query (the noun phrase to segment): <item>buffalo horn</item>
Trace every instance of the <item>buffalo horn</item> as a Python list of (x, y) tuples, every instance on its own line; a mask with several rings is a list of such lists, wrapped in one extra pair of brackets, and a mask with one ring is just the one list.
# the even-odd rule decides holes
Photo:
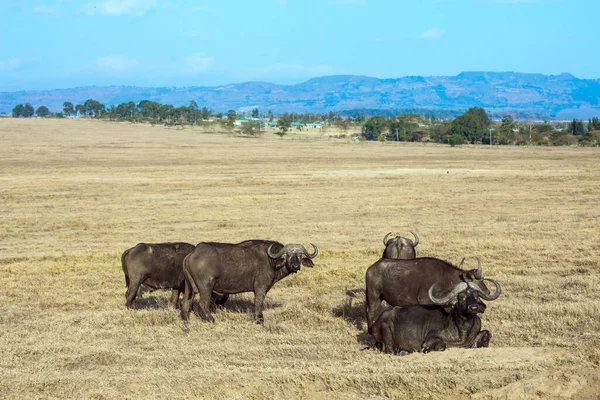
[(474, 275), (476, 279), (480, 280), (484, 278), (484, 275), (482, 269), (481, 262), (479, 258), (477, 258), (478, 263), (478, 267), (475, 271), (474, 269)]
[(308, 254), (307, 250), (305, 248), (304, 251), (305, 255), (309, 258), (311, 259), (317, 256), (318, 252), (319, 251), (317, 246), (315, 244), (311, 243), (310, 243), (314, 250), (313, 254)]
[(390, 236), (392, 232), (390, 232), (387, 234), (386, 235), (383, 240), (383, 243), (386, 247), (387, 245), (387, 240), (389, 236)]
[(458, 268), (461, 269), (463, 264), (465, 260), (464, 256), (463, 258), (460, 263), (459, 262)]
[(501, 288), (500, 284), (496, 281), (492, 279), (488, 278), (484, 278), (483, 281), (488, 281), (495, 285), (496, 289), (494, 293), (490, 295), (490, 294), (485, 293), (479, 286), (474, 284), (470, 282), (469, 286), (479, 292), (481, 297), (486, 300), (491, 301), (497, 299), (501, 293)]
[(410, 232), (415, 238), (415, 240), (413, 246), (416, 247), (419, 243), (419, 239), (418, 235), (414, 232), (410, 231)]
[(273, 243), (268, 247), (267, 252), (268, 256), (273, 259), (277, 259), (281, 257), (284, 254), (285, 250), (285, 246), (278, 252), (275, 254), (272, 253), (272, 247), (277, 243)]
[(463, 291), (468, 288), (467, 283), (463, 282), (458, 283), (450, 293), (445, 296), (441, 298), (435, 298), (433, 295), (433, 289), (437, 282), (436, 282), (431, 285), (428, 291), (428, 295), (433, 304), (442, 305), (446, 304), (459, 293)]

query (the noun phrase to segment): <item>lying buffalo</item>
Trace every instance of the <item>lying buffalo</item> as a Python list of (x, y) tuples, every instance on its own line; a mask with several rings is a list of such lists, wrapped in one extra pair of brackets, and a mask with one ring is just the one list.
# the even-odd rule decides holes
[(314, 252), (310, 255), (303, 245), (297, 244), (290, 244), (284, 245), (278, 242), (262, 240), (249, 240), (238, 244), (216, 243), (201, 243), (184, 259), (183, 270), (186, 280), (184, 299), (181, 314), (183, 320), (188, 320), (195, 287), (200, 295), (199, 309), (198, 313), (202, 319), (213, 322), (213, 318), (209, 311), (209, 304), (212, 291), (224, 294), (233, 294), (245, 292), (254, 292), (255, 298), (255, 318), (258, 323), (263, 323), (263, 305), (266, 294), (275, 283), (288, 275), (299, 271), (302, 265), (313, 267), (312, 259), (318, 255), (318, 248), (313, 243)]
[[(142, 284), (152, 291), (160, 289), (173, 289), (169, 303), (175, 308), (179, 297), (185, 286), (182, 266), (184, 258), (194, 250), (195, 246), (191, 244), (182, 242), (174, 242), (172, 243), (158, 243), (152, 244), (140, 243), (124, 252), (121, 258), (123, 271), (125, 275), (127, 289), (126, 294), (126, 306), (131, 308)], [(213, 302), (221, 305), (225, 303), (227, 297), (213, 297)]]
[(414, 237), (415, 241), (400, 236), (396, 236), (389, 239), (387, 238), (391, 235), (391, 231), (384, 237), (383, 242), (385, 246), (385, 249), (383, 253), (382, 258), (398, 259), (414, 259), (416, 256), (416, 251), (415, 249), (419, 243), (419, 238), (417, 234), (411, 231), (411, 233)]
[(472, 282), (485, 292), (490, 293), (484, 283), (485, 279), (495, 284), (495, 281), (485, 278), (481, 268), (481, 264), (478, 259), (478, 269), (468, 270), (463, 270), (445, 261), (435, 258), (426, 257), (410, 260), (380, 259), (368, 268), (366, 272), (366, 302), (367, 324), (370, 329), (374, 321), (376, 312), (382, 300), (393, 306), (400, 306), (432, 303), (427, 291), (432, 284), (437, 282), (436, 292), (441, 293), (448, 292), (461, 282)]
[(486, 330), (481, 330), (481, 320), (477, 314), (485, 311), (486, 305), (478, 299), (493, 300), (497, 299), (501, 291), (500, 285), (495, 281), (496, 290), (493, 295), (489, 295), (473, 282), (460, 282), (446, 295), (441, 298), (437, 298), (432, 294), (435, 283), (428, 289), (428, 298), (434, 305), (417, 305), (401, 307), (395, 307), (382, 313), (373, 324), (371, 332), (375, 339), (377, 348), (387, 353), (404, 354), (419, 351), (426, 353), (430, 351), (442, 351), (449, 347), (487, 347), (491, 338), (491, 333)]

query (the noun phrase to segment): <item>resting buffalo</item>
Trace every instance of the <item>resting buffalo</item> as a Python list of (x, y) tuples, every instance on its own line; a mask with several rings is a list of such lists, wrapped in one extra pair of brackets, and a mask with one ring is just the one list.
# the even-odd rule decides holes
[(303, 245), (297, 244), (290, 244), (284, 245), (278, 242), (262, 240), (249, 240), (238, 244), (216, 243), (201, 243), (184, 259), (183, 270), (186, 279), (184, 299), (181, 314), (183, 320), (189, 320), (189, 313), (195, 287), (200, 295), (199, 308), (198, 312), (201, 318), (208, 321), (215, 322), (209, 311), (209, 306), (211, 290), (223, 294), (233, 294), (245, 292), (254, 292), (255, 298), (255, 318), (258, 323), (263, 323), (263, 305), (266, 294), (275, 283), (288, 275), (299, 271), (302, 265), (313, 267), (312, 259), (318, 255), (318, 248), (313, 243), (314, 252), (310, 255)]
[(485, 278), (481, 268), (481, 264), (478, 259), (478, 269), (468, 270), (463, 270), (445, 261), (435, 258), (425, 257), (411, 260), (380, 259), (368, 268), (366, 274), (366, 302), (367, 324), (370, 330), (375, 318), (375, 314), (383, 299), (392, 306), (401, 306), (419, 304), (432, 304), (427, 291), (433, 283), (438, 282), (436, 292), (444, 293), (449, 291), (461, 282), (473, 282), (485, 292), (489, 293), (483, 281), (488, 280), (495, 284), (493, 280)]
[[(151, 291), (161, 289), (173, 289), (169, 304), (175, 308), (180, 294), (184, 289), (184, 276), (182, 270), (182, 264), (185, 257), (194, 250), (195, 246), (191, 244), (182, 242), (160, 243), (152, 244), (140, 243), (124, 252), (121, 258), (123, 271), (125, 275), (127, 289), (126, 294), (126, 306), (131, 308), (141, 286), (149, 287)], [(226, 295), (212, 298), (214, 304), (224, 304), (227, 299)]]
[(388, 237), (392, 234), (390, 232), (384, 237), (383, 242), (385, 246), (385, 249), (383, 253), (382, 258), (396, 259), (414, 259), (416, 256), (416, 252), (415, 248), (419, 243), (419, 238), (415, 232), (411, 232), (415, 239), (415, 241), (400, 236), (396, 236), (388, 240)]
[(499, 284), (495, 281), (496, 290), (493, 295), (488, 295), (476, 284), (472, 282), (460, 282), (446, 295), (441, 298), (435, 298), (432, 292), (435, 283), (428, 289), (428, 299), (436, 305), (417, 305), (393, 308), (385, 311), (379, 316), (372, 327), (372, 334), (375, 339), (377, 348), (387, 353), (404, 354), (419, 351), (426, 353), (430, 351), (442, 351), (449, 347), (487, 347), (491, 338), (491, 333), (486, 330), (481, 330), (481, 321), (477, 314), (485, 311), (486, 305), (478, 299), (495, 300), (500, 295), (501, 289)]

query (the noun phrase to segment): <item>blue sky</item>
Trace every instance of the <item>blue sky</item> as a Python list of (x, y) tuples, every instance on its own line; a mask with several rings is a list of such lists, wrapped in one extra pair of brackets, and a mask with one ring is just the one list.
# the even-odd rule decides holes
[(149, 0), (0, 0), (0, 91), (61, 88), (94, 85), (177, 86), (213, 86), (236, 82), (263, 81), (288, 84), (301, 82), (316, 76), (346, 74), (393, 78), (409, 75), (455, 75), (463, 71), (510, 71), (555, 74), (567, 72), (581, 78), (600, 78), (600, 32), (595, 21), (600, 13), (600, 0), (257, 0), (249, 1)]

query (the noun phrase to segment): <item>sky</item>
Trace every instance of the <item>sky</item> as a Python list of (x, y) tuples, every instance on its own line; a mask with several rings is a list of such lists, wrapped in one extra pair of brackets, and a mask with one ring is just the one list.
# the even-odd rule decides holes
[(570, 73), (580, 78), (600, 78), (600, 30), (594, 22), (600, 14), (600, 1), (594, 0), (220, 0), (0, 0), (0, 91), (39, 90), (85, 86), (129, 85), (134, 86), (214, 86), (250, 81), (261, 81), (285, 84), (299, 83), (318, 76), (351, 74), (385, 78), (397, 78), (409, 75), (434, 76), (452, 76), (464, 71), (507, 71), (550, 74)]

